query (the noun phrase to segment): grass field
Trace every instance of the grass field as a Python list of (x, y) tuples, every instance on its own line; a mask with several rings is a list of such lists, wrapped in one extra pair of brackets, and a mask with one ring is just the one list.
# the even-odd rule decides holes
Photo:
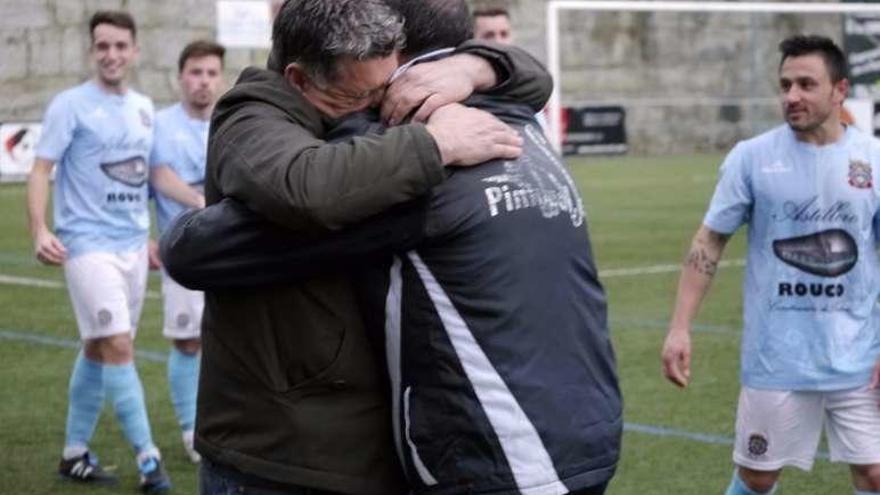
[[(675, 269), (699, 223), (713, 187), (720, 156), (704, 155), (657, 158), (627, 158), (572, 160), (572, 168), (584, 196), (596, 257), (609, 295), (611, 320), (625, 402), (626, 431), (621, 465), (608, 493), (612, 495), (672, 494), (722, 494), (732, 472), (730, 440), (732, 436), (738, 381), (738, 356), (742, 267), (733, 266), (721, 269), (699, 319), (694, 338), (695, 352), (691, 387), (682, 392), (662, 380), (658, 356), (673, 299), (677, 275)], [(60, 271), (40, 266), (33, 260), (24, 215), (24, 187), (17, 185), (0, 185), (0, 353), (0, 494), (73, 494), (87, 491), (56, 480), (55, 470), (63, 440), (67, 379), (76, 351), (76, 328)], [(195, 468), (186, 461), (168, 396), (163, 359), (168, 345), (160, 336), (161, 309), (157, 297), (158, 277), (150, 275), (151, 296), (146, 301), (137, 341), (138, 350), (151, 352), (139, 356), (138, 367), (145, 385), (154, 437), (162, 450), (177, 493), (195, 494)], [(105, 465), (115, 465), (122, 482), (117, 488), (94, 490), (98, 493), (133, 493), (136, 489), (136, 472), (131, 453), (107, 407), (92, 446)], [(819, 459), (811, 473), (787, 470), (779, 493), (791, 495), (850, 494), (848, 468)], [(743, 259), (743, 235), (736, 236), (727, 249), (725, 260)], [(39, 288), (32, 279), (54, 282)]]

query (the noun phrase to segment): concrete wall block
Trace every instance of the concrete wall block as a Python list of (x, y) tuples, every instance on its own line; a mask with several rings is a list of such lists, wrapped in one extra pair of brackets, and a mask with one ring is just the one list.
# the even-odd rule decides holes
[[(97, 11), (102, 10), (124, 10), (124, 4), (127, 3), (123, 0), (79, 0), (82, 3), (84, 3), (85, 17), (84, 21), (87, 23), (88, 19)], [(78, 1), (76, 0), (70, 0), (73, 1)]]
[(132, 86), (141, 92), (151, 97), (158, 108), (165, 106), (171, 102), (176, 101), (178, 97), (176, 91), (176, 79), (171, 76), (168, 71), (160, 70), (141, 69), (137, 73), (132, 82)]
[(90, 37), (86, 31), (78, 26), (71, 26), (64, 29), (62, 37), (61, 56), (61, 72), (66, 75), (84, 77), (91, 72), (90, 66), (91, 62), (88, 56), (88, 52), (90, 44)]
[(54, 4), (55, 14), (54, 18), (56, 24), (67, 26), (72, 25), (81, 26), (83, 30), (87, 30), (87, 23), (88, 19), (86, 16), (85, 6), (82, 1), (74, 0), (54, 0)]
[(30, 49), (28, 59), (28, 71), (29, 75), (37, 76), (58, 75), (62, 73), (62, 61), (61, 57), (62, 51), (63, 32), (55, 28), (38, 30), (28, 30), (28, 42)]
[[(193, 1), (176, 1), (136, 0), (129, 0), (127, 3), (127, 8), (137, 22), (139, 27), (147, 28), (152, 27), (172, 28), (184, 26), (187, 17), (191, 15), (202, 15), (188, 9), (193, 8)], [(203, 1), (201, 3), (207, 3)]]
[(178, 28), (148, 28), (138, 37), (141, 48), (140, 62), (143, 67), (176, 71), (178, 56), (183, 47), (194, 38), (190, 31)]
[(0, 82), (0, 94), (13, 95), (10, 102), (0, 107), (0, 121), (40, 121), (48, 104), (54, 96), (62, 90), (81, 83), (82, 79), (63, 76), (45, 77), (6, 82)]
[[(240, 70), (244, 68), (255, 64), (253, 60), (253, 55), (251, 50), (245, 49), (228, 49), (225, 56), (225, 65), (227, 70)], [(265, 67), (265, 61), (262, 66)]]
[[(15, 80), (25, 78), (27, 74), (27, 55), (28, 51), (27, 40), (27, 32), (23, 29), (4, 29), (0, 31), (0, 40), (2, 40), (2, 44), (0, 44), (0, 81)], [(11, 94), (1, 92), (0, 94)]]
[(185, 25), (193, 28), (210, 30), (213, 37), (216, 30), (217, 15), (216, 12), (216, 2), (203, 0), (187, 0), (184, 2), (187, 6), (187, 12), (190, 14), (184, 17)]
[(30, 0), (26, 1), (16, 0), (0, 0), (0, 30), (4, 30), (8, 28), (44, 28), (52, 25), (53, 21), (53, 10), (48, 0)]

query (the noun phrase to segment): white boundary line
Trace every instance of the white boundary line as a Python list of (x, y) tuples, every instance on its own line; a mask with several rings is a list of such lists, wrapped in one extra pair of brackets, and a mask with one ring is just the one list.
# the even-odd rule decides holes
[[(599, 277), (604, 279), (659, 274), (676, 273), (681, 270), (682, 264), (661, 264), (657, 265), (628, 268), (614, 268), (599, 271)], [(53, 289), (64, 289), (66, 286), (64, 282), (56, 280), (0, 274), (0, 285), (7, 285)], [(734, 259), (719, 262), (718, 266), (722, 268), (735, 267), (744, 267), (746, 263), (744, 259)], [(147, 298), (158, 299), (161, 295), (154, 291), (147, 291)]]
[[(624, 422), (624, 432), (644, 434), (659, 437), (673, 438), (706, 444), (728, 446), (733, 444), (734, 439), (726, 435), (709, 433), (694, 432), (677, 428), (639, 423)], [(0, 341), (5, 340), (28, 343), (46, 346), (71, 349), (78, 349), (81, 345), (79, 341), (47, 335), (43, 333), (15, 331), (0, 329)], [(136, 353), (136, 358), (156, 363), (163, 363), (167, 361), (167, 353), (159, 351), (138, 349)], [(829, 458), (827, 452), (822, 451), (817, 454), (816, 458), (825, 460)]]
[(565, 10), (667, 12), (787, 13), (810, 14), (880, 13), (880, 4), (852, 3), (760, 2), (681, 1), (630, 1), (568, 0), (554, 0), (547, 3), (546, 18), (546, 39), (548, 54), (548, 68), (554, 80), (554, 89), (548, 104), (549, 133), (553, 144), (561, 149), (561, 130), (560, 126), (561, 106), (561, 69), (559, 45), (559, 13)]
[[(636, 276), (653, 274), (676, 273), (681, 271), (682, 264), (665, 264), (659, 265), (630, 268), (623, 268), (599, 270), (599, 278), (612, 278), (632, 276)], [(730, 260), (722, 261), (718, 263), (719, 268), (734, 267), (744, 267), (747, 262), (743, 259)]]
[[(12, 276), (13, 275), (0, 274), (0, 285), (7, 285), (55, 289), (63, 289), (67, 286), (64, 282), (56, 280), (30, 277)], [(158, 299), (161, 295), (154, 291), (147, 291), (145, 296), (149, 299)]]

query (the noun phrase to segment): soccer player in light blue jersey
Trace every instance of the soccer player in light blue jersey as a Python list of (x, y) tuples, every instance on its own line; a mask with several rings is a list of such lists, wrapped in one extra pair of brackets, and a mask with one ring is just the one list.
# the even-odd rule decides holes
[(748, 256), (744, 287), (744, 326), (741, 355), (741, 382), (733, 459), (737, 467), (726, 495), (773, 493), (784, 465), (810, 470), (824, 425), (832, 461), (849, 463), (856, 495), (880, 494), (880, 324), (877, 302), (880, 280), (876, 243), (880, 235), (880, 187), (873, 174), (880, 167), (880, 140), (841, 123), (841, 107), (849, 89), (844, 53), (829, 39), (817, 36), (796, 36), (782, 41), (779, 80), (785, 124), (737, 145), (726, 158), (714, 196), (684, 263), (672, 320), (662, 353), (665, 376), (683, 388), (690, 382), (691, 324), (714, 276), (727, 240), (743, 224), (748, 224)]
[[(106, 398), (113, 406), (124, 433), (135, 451), (144, 493), (161, 493), (170, 489), (170, 482), (161, 464), (160, 454), (152, 439), (142, 385), (133, 361), (133, 341), (145, 294), (147, 267), (148, 210), (147, 163), (153, 140), (153, 101), (128, 87), (128, 74), (138, 55), (135, 24), (129, 13), (106, 11), (96, 13), (90, 20), (91, 58), (95, 66), (95, 77), (54, 97), (45, 114), (42, 138), (37, 148), (35, 164), (28, 181), (28, 215), (37, 258), (45, 264), (62, 266), (83, 345), (70, 376), (66, 438), (58, 473), (67, 480), (89, 483), (113, 483), (117, 479), (103, 469), (88, 448)], [(57, 166), (54, 190), (54, 235), (45, 222), (50, 172)]]
[[(194, 41), (183, 48), (178, 61), (181, 102), (157, 112), (154, 145), (151, 160), (151, 183), (158, 190), (155, 195), (158, 225), (160, 234), (175, 216), (189, 208), (204, 207), (203, 186), (205, 172), (208, 134), (211, 113), (223, 87), (223, 58), (226, 50), (216, 43), (208, 41)], [(204, 298), (203, 292), (188, 290), (177, 283), (162, 270), (162, 285), (164, 312), (163, 335), (174, 343), (169, 356), (167, 373), (173, 406), (182, 431), (183, 444), (192, 462), (199, 462), (200, 458), (193, 446), (197, 386), (199, 371), (200, 332)], [(155, 245), (151, 243), (151, 266), (161, 265)]]

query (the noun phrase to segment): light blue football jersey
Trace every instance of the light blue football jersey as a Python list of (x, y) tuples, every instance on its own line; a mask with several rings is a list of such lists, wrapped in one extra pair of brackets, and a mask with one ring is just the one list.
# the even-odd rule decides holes
[(877, 301), (880, 290), (880, 272), (875, 241), (880, 225), (880, 191), (874, 172), (880, 169), (880, 141), (851, 127), (833, 145), (817, 146), (799, 141), (787, 124), (735, 146), (721, 167), (721, 176), (703, 224), (719, 233), (733, 233), (742, 223), (748, 223), (748, 255), (744, 289), (744, 328), (741, 352), (741, 383), (752, 388), (828, 391), (867, 385), (872, 367), (880, 356), (880, 316)]
[(130, 89), (123, 95), (105, 93), (93, 80), (58, 94), (49, 105), (43, 123), (43, 131), (35, 156), (57, 163), (54, 190), (54, 222), (56, 233), (67, 249), (70, 257), (93, 251), (117, 252), (134, 250), (145, 244), (149, 229), (148, 200), (148, 160), (153, 138), (153, 104), (149, 98)]
[[(206, 162), (209, 122), (191, 118), (180, 103), (157, 112), (153, 151), (150, 160), (151, 166), (165, 165), (170, 167), (181, 179), (200, 191), (203, 189)], [(179, 214), (188, 208), (156, 191), (155, 192), (158, 226), (160, 233)]]

